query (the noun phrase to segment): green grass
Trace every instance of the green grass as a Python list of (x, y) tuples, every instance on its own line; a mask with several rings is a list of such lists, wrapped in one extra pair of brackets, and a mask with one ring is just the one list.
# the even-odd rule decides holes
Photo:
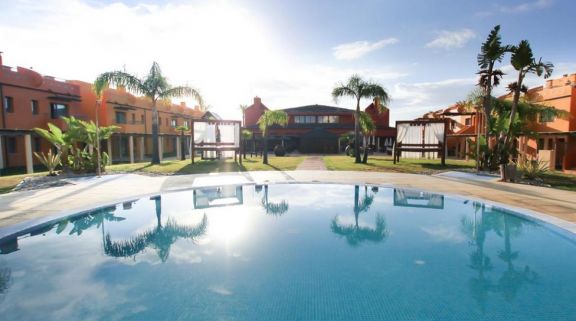
[(473, 170), (475, 165), (474, 161), (457, 160), (447, 159), (446, 166), (441, 166), (440, 160), (401, 159), (399, 163), (393, 164), (392, 156), (369, 156), (367, 164), (356, 164), (353, 157), (343, 156), (326, 156), (322, 158), (328, 170), (368, 171), (426, 174), (433, 174), (445, 171), (454, 170)]
[(2, 176), (0, 178), (0, 194), (8, 193), (18, 184), (25, 178), (31, 176), (40, 176), (47, 175), (47, 172), (37, 172), (39, 173), (29, 174), (22, 174), (18, 175)]
[(262, 158), (248, 158), (243, 160), (243, 164), (236, 163), (232, 160), (213, 161), (197, 159), (193, 165), (190, 160), (178, 161), (169, 161), (163, 162), (159, 165), (150, 165), (150, 163), (121, 164), (109, 166), (106, 170), (111, 173), (118, 172), (140, 172), (154, 174), (172, 175), (183, 174), (213, 173), (224, 172), (251, 171), (282, 170), (293, 170), (302, 162), (305, 157), (281, 157), (269, 156), (269, 165), (262, 164)]
[(567, 174), (560, 172), (556, 171), (552, 171), (544, 174), (542, 178), (545, 184), (549, 184), (554, 188), (571, 191), (576, 191), (576, 175)]

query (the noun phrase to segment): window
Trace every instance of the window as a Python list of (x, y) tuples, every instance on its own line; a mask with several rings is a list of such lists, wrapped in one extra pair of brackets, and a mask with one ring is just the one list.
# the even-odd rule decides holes
[(17, 146), (16, 137), (8, 137), (6, 138), (7, 152), (12, 154), (17, 153)]
[(53, 119), (57, 119), (63, 116), (68, 116), (68, 106), (64, 104), (55, 103), (51, 103), (50, 105), (51, 111), (51, 118)]
[(141, 115), (141, 123), (144, 124), (145, 120), (145, 116), (143, 115)]
[(183, 120), (183, 125), (184, 127), (189, 128), (189, 122), (190, 121), (186, 120), (184, 122)]
[(31, 111), (33, 115), (35, 115), (39, 114), (39, 105), (37, 100), (31, 100)]
[(172, 119), (171, 122), (171, 126), (173, 127), (175, 127), (179, 126), (177, 124), (177, 119)]
[(555, 115), (551, 112), (543, 111), (540, 115), (540, 121), (541, 123), (552, 122), (555, 120)]
[(115, 113), (116, 119), (116, 123), (121, 124), (126, 124), (126, 114), (127, 113), (123, 112), (116, 111)]
[(5, 95), (3, 104), (6, 112), (10, 113), (14, 112), (14, 102), (13, 97), (7, 96), (6, 97)]
[(471, 124), (471, 118), (466, 118), (465, 120), (465, 124), (466, 126), (470, 126)]
[(316, 123), (316, 116), (294, 116), (294, 122), (297, 123)]
[(169, 126), (169, 120), (170, 119), (166, 118), (166, 126)]
[(34, 146), (34, 151), (37, 152), (41, 152), (41, 138), (39, 137), (34, 137), (34, 142), (33, 140)]
[(135, 118), (135, 114), (133, 113), (131, 114), (132, 124), (135, 124), (136, 123)]
[(339, 123), (339, 116), (318, 116), (318, 123)]

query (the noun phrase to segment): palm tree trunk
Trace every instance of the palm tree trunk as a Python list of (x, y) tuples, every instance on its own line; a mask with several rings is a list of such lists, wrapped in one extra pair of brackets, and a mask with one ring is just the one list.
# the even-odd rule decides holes
[(367, 163), (368, 155), (368, 148), (367, 139), (365, 135), (363, 138), (364, 151), (363, 156), (362, 163), (366, 164)]
[(264, 134), (263, 137), (263, 164), (268, 164), (268, 138), (266, 134)]
[[(485, 94), (483, 98), (483, 108), (485, 119), (484, 118), (485, 124), (485, 135), (487, 147), (489, 151), (492, 151), (492, 147), (490, 141), (490, 126), (491, 102), (492, 80), (492, 76), (494, 64), (490, 63), (488, 70), (488, 76), (487, 85), (485, 90)], [(484, 157), (483, 166), (484, 164), (484, 170), (486, 170), (488, 165), (488, 153)], [(477, 145), (477, 152), (479, 153), (479, 142), (478, 140)], [(478, 153), (477, 157), (479, 157)]]
[(508, 130), (507, 134), (505, 138), (505, 147), (508, 148), (508, 146), (512, 137), (512, 128), (514, 120), (516, 116), (519, 100), (523, 79), (522, 70), (520, 70), (518, 77), (517, 83), (517, 87), (514, 91), (513, 101), (512, 103), (509, 123)]
[(355, 163), (361, 163), (360, 152), (360, 133), (359, 129), (360, 109), (360, 97), (358, 97), (357, 100), (357, 104), (355, 114), (354, 134), (355, 136), (355, 145), (354, 149), (355, 155)]
[(157, 100), (153, 99), (152, 108), (152, 118), (153, 116), (152, 123), (152, 157), (151, 164), (160, 164), (159, 151), (158, 139), (159, 131), (158, 117), (158, 113), (156, 105), (156, 101)]
[(354, 202), (354, 208), (355, 220), (355, 224), (356, 228), (358, 228), (358, 224), (359, 212), (360, 212), (359, 207), (359, 186), (357, 185), (355, 185)]

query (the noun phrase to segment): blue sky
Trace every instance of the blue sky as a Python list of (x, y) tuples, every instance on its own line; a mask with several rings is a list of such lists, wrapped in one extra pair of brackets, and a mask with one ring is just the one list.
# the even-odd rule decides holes
[[(525, 38), (530, 41), (536, 55), (556, 64), (554, 77), (576, 72), (575, 46), (573, 33), (576, 28), (576, 2), (569, 0), (434, 0), (377, 1), (373, 0), (339, 1), (277, 1), (255, 0), (223, 1), (139, 1), (52, 0), (40, 1), (19, 0), (0, 3), (0, 50), (4, 52), (4, 64), (32, 67), (42, 73), (68, 79), (91, 81), (101, 72), (125, 67), (129, 71), (143, 75), (155, 59), (175, 85), (184, 83), (197, 87), (215, 111), (228, 118), (240, 118), (238, 104), (249, 104), (256, 94), (271, 108), (283, 108), (316, 103), (335, 105), (330, 96), (331, 87), (355, 73), (382, 84), (392, 96), (390, 106), (392, 120), (411, 119), (428, 111), (445, 107), (465, 97), (475, 87), (476, 57), (481, 43), (494, 25), (501, 24), (504, 43), (514, 44)], [(509, 74), (503, 83), (510, 82), (514, 74), (506, 56), (501, 67)], [(532, 86), (542, 84), (543, 80), (532, 77), (527, 82)], [(341, 100), (339, 106), (353, 108), (351, 100)]]

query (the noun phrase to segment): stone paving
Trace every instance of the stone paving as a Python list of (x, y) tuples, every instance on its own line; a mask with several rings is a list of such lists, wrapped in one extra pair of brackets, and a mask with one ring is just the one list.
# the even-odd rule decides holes
[(297, 170), (326, 170), (326, 168), (321, 156), (308, 156), (300, 163), (296, 169)]
[(311, 170), (298, 170), (294, 171), (275, 171), (203, 174), (195, 175), (149, 176), (130, 174), (107, 175), (100, 178), (95, 177), (70, 180), (73, 184), (41, 190), (16, 192), (0, 195), (0, 238), (20, 230), (70, 214), (96, 207), (118, 203), (157, 193), (206, 186), (238, 184), (304, 183), (372, 184), (387, 187), (410, 188), (451, 195), (458, 195), (467, 198), (480, 199), (503, 204), (512, 209), (522, 208), (527, 215), (576, 233), (576, 192), (563, 191), (549, 188), (498, 182), (494, 180), (478, 179), (457, 175), (432, 176), (411, 174), (366, 172)]

